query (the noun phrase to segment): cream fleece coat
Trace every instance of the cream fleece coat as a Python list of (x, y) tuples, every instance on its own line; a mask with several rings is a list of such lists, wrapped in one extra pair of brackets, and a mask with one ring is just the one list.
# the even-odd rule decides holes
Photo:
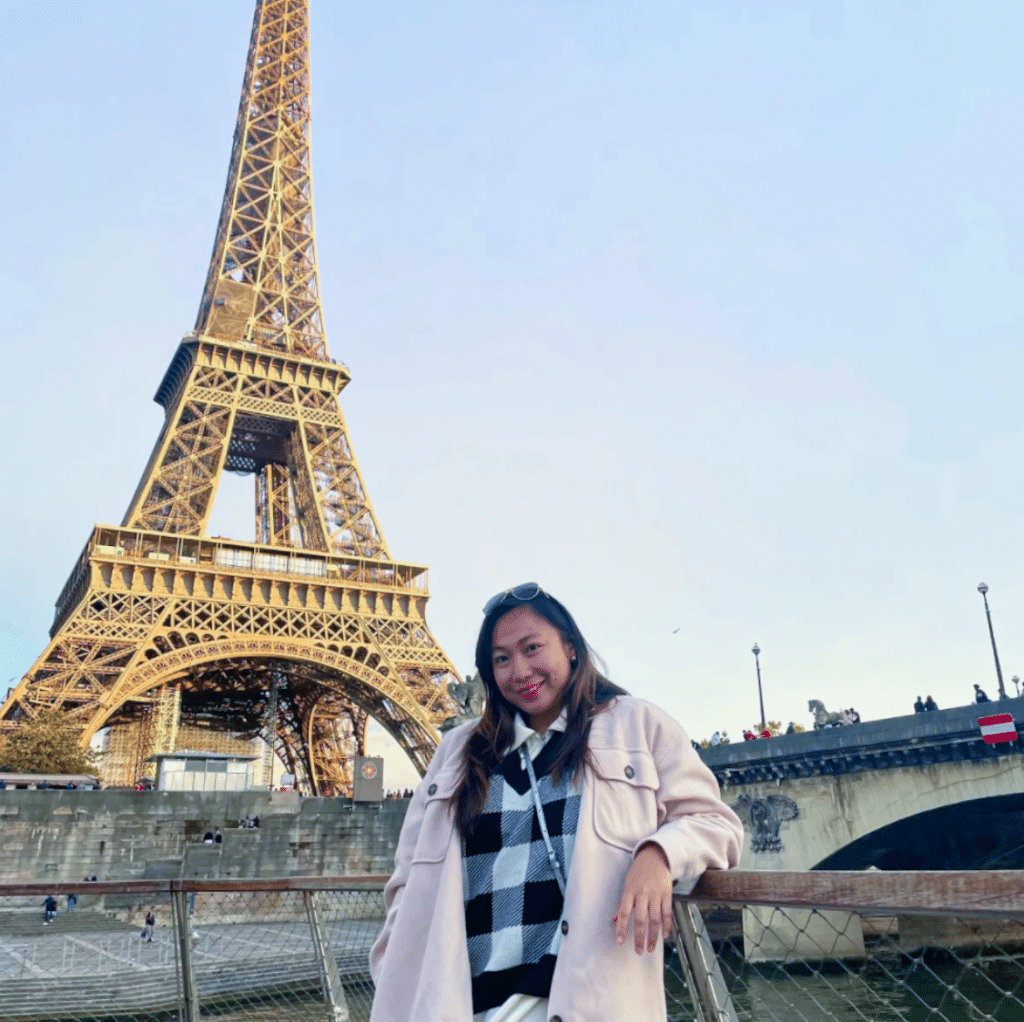
[[(666, 1022), (661, 941), (655, 953), (635, 954), (631, 936), (622, 946), (615, 942), (611, 923), (633, 855), (642, 843), (653, 840), (664, 850), (677, 891), (687, 893), (706, 869), (732, 869), (738, 861), (744, 833), (738, 817), (721, 800), (716, 780), (694, 751), (682, 726), (654, 705), (634, 697), (617, 697), (607, 709), (594, 717), (588, 744), (593, 766), (583, 768), (579, 821), (562, 917), (569, 925), (560, 947), (548, 1004), (550, 1022)], [(370, 954), (370, 969), (377, 987), (370, 1022), (472, 1022), (471, 984), (464, 918), (461, 841), (446, 801), (460, 783), (463, 749), (474, 723), (454, 728), (444, 737), (409, 806), (397, 848), (395, 870), (385, 889), (386, 923)]]

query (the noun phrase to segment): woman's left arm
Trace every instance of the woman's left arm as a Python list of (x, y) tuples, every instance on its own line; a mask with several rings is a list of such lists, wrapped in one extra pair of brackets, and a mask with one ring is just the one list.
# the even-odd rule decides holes
[(672, 718), (649, 703), (641, 707), (648, 747), (655, 761), (659, 778), (657, 796), (660, 824), (655, 833), (638, 842), (613, 921), (617, 942), (625, 942), (631, 917), (634, 921), (634, 943), (637, 954), (655, 950), (659, 930), (666, 939), (671, 931), (672, 886), (674, 880), (691, 887), (706, 869), (729, 869), (738, 864), (743, 838), (743, 826), (737, 815), (721, 800), (719, 787), (712, 773), (695, 752), (684, 729)]

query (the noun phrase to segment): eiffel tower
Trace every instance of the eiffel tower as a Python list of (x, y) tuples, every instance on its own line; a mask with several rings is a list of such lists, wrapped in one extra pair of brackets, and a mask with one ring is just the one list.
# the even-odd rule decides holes
[[(456, 671), (426, 626), (427, 568), (392, 560), (361, 476), (337, 397), (351, 379), (346, 367), (328, 356), (317, 275), (311, 177), (308, 0), (258, 0), (217, 235), (194, 331), (183, 338), (154, 397), (167, 413), (163, 427), (121, 526), (96, 526), (58, 599), (50, 643), (0, 709), (3, 727), (53, 708), (74, 715), (85, 746), (99, 729), (108, 727), (121, 761), (104, 765), (106, 783), (129, 783), (146, 772), (145, 757), (229, 735), (266, 741), (266, 767), (275, 752), (295, 775), (301, 790), (314, 794), (351, 793), (353, 756), (363, 752), (368, 716), (379, 721), (423, 773), (438, 739), (437, 725), (454, 710), (446, 688)], [(255, 476), (255, 543), (210, 537), (205, 533), (219, 480), (225, 470)]]

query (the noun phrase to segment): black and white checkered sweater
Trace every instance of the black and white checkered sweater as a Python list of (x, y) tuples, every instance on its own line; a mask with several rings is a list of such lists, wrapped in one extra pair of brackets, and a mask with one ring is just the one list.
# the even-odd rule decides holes
[[(473, 1012), (479, 1013), (503, 1004), (513, 994), (520, 993), (548, 997), (562, 934), (560, 925), (563, 900), (537, 819), (528, 773), (524, 770), (517, 748), (507, 755), (491, 779), (486, 805), (463, 849), (465, 913), (472, 982)], [(564, 731), (554, 732), (533, 761), (549, 836), (564, 876), (568, 877), (579, 813), (579, 791), (571, 784), (571, 777), (563, 775), (557, 784), (551, 779), (550, 767), (564, 743)]]

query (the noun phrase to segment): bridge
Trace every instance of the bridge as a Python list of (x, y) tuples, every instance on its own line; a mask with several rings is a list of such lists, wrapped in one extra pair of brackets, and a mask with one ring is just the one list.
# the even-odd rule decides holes
[(1012, 713), (1019, 733), (1024, 733), (1024, 697), (1020, 697), (706, 749), (700, 753), (721, 784), (724, 798), (743, 815), (747, 831), (740, 868), (748, 870), (954, 870), (1024, 868), (1024, 739), (990, 746), (982, 740), (977, 718), (994, 713)]

